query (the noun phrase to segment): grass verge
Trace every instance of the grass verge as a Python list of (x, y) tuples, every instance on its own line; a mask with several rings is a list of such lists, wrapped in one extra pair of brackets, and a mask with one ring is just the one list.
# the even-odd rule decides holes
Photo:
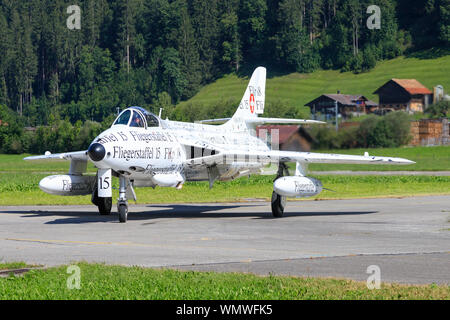
[(450, 146), (436, 146), (434, 147), (414, 147), (392, 148), (368, 149), (333, 150), (321, 151), (317, 151), (315, 152), (348, 154), (353, 155), (362, 155), (367, 151), (370, 155), (379, 156), (397, 157), (409, 159), (417, 163), (413, 165), (350, 165), (328, 164), (312, 164), (308, 166), (311, 171), (336, 171), (340, 170), (349, 171), (450, 171)]
[[(334, 191), (325, 190), (317, 196), (309, 199), (316, 200), (385, 197), (397, 197), (427, 195), (443, 195), (450, 194), (450, 177), (428, 176), (342, 176), (324, 175), (318, 177), (325, 187)], [(186, 183), (182, 190), (178, 190), (171, 188), (136, 188), (138, 203), (144, 204), (149, 203), (190, 203), (213, 202), (233, 202), (256, 198), (270, 200), (273, 189), (274, 176), (253, 176), (249, 178), (242, 178), (229, 182), (217, 182), (210, 191), (208, 182), (194, 182)], [(38, 181), (46, 175), (42, 174), (30, 175), (12, 173), (0, 175), (0, 205), (81, 205), (90, 204), (91, 196), (69, 197), (54, 196), (43, 193), (38, 187)], [(113, 193), (114, 200), (118, 197), (118, 191), (114, 188)], [(115, 178), (112, 184), (117, 188), (118, 182)]]
[(302, 299), (396, 299), (450, 299), (450, 286), (424, 285), (418, 286), (412, 285), (382, 284), (381, 290), (368, 290), (365, 282), (359, 282), (348, 280), (312, 278), (301, 278), (281, 276), (258, 276), (250, 274), (180, 271), (165, 269), (161, 270), (136, 267), (112, 266), (97, 264), (79, 263), (80, 273), (80, 289), (67, 289), (67, 282), (67, 266), (56, 267), (43, 270), (32, 270), (20, 277), (0, 278), (0, 299), (49, 299), (53, 300), (62, 299), (109, 299), (189, 300), (193, 299), (206, 300), (212, 299), (223, 300), (272, 300), (283, 299), (287, 300)]
[(15, 269), (30, 267), (30, 265), (29, 265), (24, 262), (20, 262), (2, 263), (0, 261), (0, 271), (4, 270)]

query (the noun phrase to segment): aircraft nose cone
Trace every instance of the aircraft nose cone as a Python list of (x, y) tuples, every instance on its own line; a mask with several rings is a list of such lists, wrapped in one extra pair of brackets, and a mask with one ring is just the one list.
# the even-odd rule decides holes
[(104, 146), (98, 143), (94, 143), (93, 145), (92, 143), (88, 149), (88, 154), (91, 159), (96, 162), (103, 160), (104, 157), (106, 152)]

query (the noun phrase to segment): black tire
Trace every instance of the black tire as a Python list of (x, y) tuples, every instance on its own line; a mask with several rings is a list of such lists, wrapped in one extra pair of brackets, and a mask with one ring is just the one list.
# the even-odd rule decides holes
[(282, 196), (281, 196), (275, 192), (273, 192), (272, 196), (271, 205), (273, 217), (278, 218), (279, 218), (283, 217), (285, 205), (286, 205), (286, 197)]
[(108, 215), (111, 213), (112, 207), (112, 197), (104, 198), (102, 198), (98, 197), (98, 192), (97, 187), (96, 185), (91, 199), (92, 203), (98, 207), (98, 210), (101, 215)]
[(111, 214), (112, 204), (112, 197), (107, 197), (109, 198), (98, 198), (97, 203), (99, 204), (97, 204), (99, 212), (102, 215), (109, 215)]
[(124, 204), (120, 204), (118, 208), (119, 214), (119, 219), (120, 223), (124, 223), (127, 222), (128, 209), (126, 205)]

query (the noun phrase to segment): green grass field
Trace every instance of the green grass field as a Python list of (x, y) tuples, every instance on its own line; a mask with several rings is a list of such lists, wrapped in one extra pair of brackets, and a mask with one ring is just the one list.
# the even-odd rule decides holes
[(67, 282), (67, 266), (56, 267), (43, 270), (33, 270), (20, 277), (10, 276), (6, 278), (0, 278), (0, 300), (21, 299), (110, 299), (189, 300), (193, 299), (204, 300), (250, 300), (341, 299), (357, 300), (362, 299), (391, 299), (395, 300), (408, 299), (450, 299), (450, 286), (424, 285), (420, 286), (389, 284), (382, 284), (380, 290), (369, 290), (364, 282), (358, 282), (349, 280), (287, 277), (283, 276), (259, 276), (248, 274), (204, 272), (187, 272), (164, 269), (159, 270), (136, 267), (110, 266), (99, 264), (79, 263), (80, 273), (80, 289), (67, 289)]
[[(422, 176), (341, 176), (323, 175), (319, 177), (325, 187), (334, 191), (325, 190), (317, 196), (309, 199), (316, 200), (387, 197), (400, 197), (420, 195), (441, 195), (450, 194), (450, 177)], [(250, 201), (255, 198), (269, 200), (272, 193), (274, 176), (253, 176), (249, 178), (241, 178), (231, 182), (217, 182), (213, 189), (209, 190), (208, 182), (187, 182), (181, 191), (171, 188), (136, 188), (137, 197), (140, 204), (221, 202)], [(34, 174), (2, 173), (0, 177), (0, 206), (13, 205), (82, 205), (91, 204), (90, 196), (64, 197), (45, 194), (38, 187), (38, 182), (47, 174)], [(118, 190), (113, 189), (113, 199), (118, 199)], [(113, 185), (118, 188), (118, 181), (114, 178)]]
[[(60, 160), (50, 160), (24, 161), (23, 158), (30, 156), (29, 154), (13, 155), (0, 154), (0, 175), (4, 173), (9, 173), (13, 172), (22, 173), (31, 173), (35, 172), (39, 173), (46, 172), (68, 172), (70, 165), (70, 161)], [(96, 172), (95, 168), (90, 161), (88, 164), (88, 172)]]
[(370, 155), (379, 156), (388, 156), (404, 158), (417, 162), (413, 165), (398, 166), (394, 165), (349, 165), (327, 164), (313, 164), (308, 167), (312, 171), (333, 171), (337, 170), (360, 171), (450, 171), (450, 146), (438, 146), (436, 147), (412, 147), (394, 148), (372, 149), (361, 149), (339, 150), (315, 151), (318, 152), (324, 152), (357, 155), (362, 155), (367, 151)]
[[(271, 69), (267, 70), (266, 99), (268, 103), (276, 101), (284, 101), (295, 107), (304, 108), (304, 105), (323, 94), (333, 94), (339, 90), (344, 94), (361, 94), (378, 103), (378, 97), (372, 93), (392, 78), (416, 79), (430, 89), (439, 84), (450, 91), (450, 54), (436, 59), (424, 59), (400, 57), (396, 59), (381, 62), (370, 72), (356, 75), (351, 72), (342, 72), (335, 70), (317, 71), (310, 74), (302, 74), (294, 73), (282, 76), (272, 76)], [(205, 105), (210, 105), (225, 100), (231, 100), (240, 101), (248, 83), (248, 78), (240, 78), (234, 74), (230, 74), (203, 88), (193, 98), (183, 103), (197, 103)]]
[[(413, 147), (391, 148), (369, 149), (314, 150), (314, 152), (362, 155), (367, 151), (370, 155), (381, 156), (389, 156), (405, 158), (416, 162), (416, 164), (403, 166), (387, 165), (345, 165), (323, 164), (313, 164), (308, 168), (312, 171), (330, 171), (339, 170), (362, 171), (450, 171), (450, 146), (438, 146), (434, 147)], [(45, 161), (46, 160), (36, 161), (24, 161), (23, 158), (29, 155), (6, 155), (0, 154), (0, 173), (9, 173), (13, 172), (22, 173), (67, 172), (71, 162), (61, 160)], [(89, 172), (94, 173), (96, 168), (89, 161), (88, 168)]]

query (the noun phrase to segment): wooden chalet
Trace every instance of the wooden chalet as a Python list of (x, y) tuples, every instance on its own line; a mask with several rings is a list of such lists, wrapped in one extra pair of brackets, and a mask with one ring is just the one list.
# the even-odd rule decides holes
[(325, 94), (306, 104), (311, 110), (311, 114), (317, 119), (317, 113), (324, 114), (326, 119), (335, 118), (336, 114), (336, 102), (338, 107), (338, 113), (342, 118), (346, 119), (352, 116), (359, 116), (368, 113), (373, 109), (377, 107), (376, 103), (361, 95), (330, 94)]
[(410, 113), (423, 112), (428, 106), (428, 105), (432, 100), (433, 93), (418, 81), (414, 79), (392, 79), (373, 93), (379, 95), (379, 106), (375, 113), (382, 114), (392, 111), (402, 110)]

